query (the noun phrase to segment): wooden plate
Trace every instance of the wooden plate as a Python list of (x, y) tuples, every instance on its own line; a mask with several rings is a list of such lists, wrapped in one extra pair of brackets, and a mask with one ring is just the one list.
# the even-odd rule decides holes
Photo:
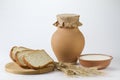
[(29, 69), (25, 69), (21, 67), (17, 64), (13, 62), (11, 62), (5, 65), (5, 70), (8, 72), (18, 74), (39, 74), (46, 73), (50, 72), (54, 70), (54, 66), (53, 65), (45, 67), (46, 68), (37, 69), (39, 70)]

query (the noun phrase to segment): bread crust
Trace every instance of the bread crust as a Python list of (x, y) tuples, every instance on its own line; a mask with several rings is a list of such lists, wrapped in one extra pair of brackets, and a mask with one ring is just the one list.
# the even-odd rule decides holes
[(13, 57), (14, 53), (13, 55), (13, 49), (17, 47), (18, 46), (13, 46), (11, 50), (10, 51), (10, 57), (15, 63), (16, 61)]

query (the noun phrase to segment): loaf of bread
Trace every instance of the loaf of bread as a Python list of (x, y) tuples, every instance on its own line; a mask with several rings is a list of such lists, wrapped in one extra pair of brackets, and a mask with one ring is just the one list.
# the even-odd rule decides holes
[(44, 51), (46, 50), (37, 50), (31, 53), (27, 53), (29, 54), (24, 55), (23, 59), (26, 65), (31, 68), (34, 69), (38, 69), (43, 68), (49, 65), (50, 64), (54, 64), (54, 62), (52, 58)]

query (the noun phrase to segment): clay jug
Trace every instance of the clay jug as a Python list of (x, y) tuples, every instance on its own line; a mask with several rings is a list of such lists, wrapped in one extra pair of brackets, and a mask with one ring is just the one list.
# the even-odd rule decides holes
[(83, 34), (81, 33), (78, 27), (79, 26), (83, 25), (79, 22), (79, 15), (73, 14), (60, 14), (58, 15), (57, 16), (57, 20), (54, 24), (57, 28), (57, 29), (52, 36), (51, 43), (51, 44), (53, 51), (55, 54), (58, 60), (58, 61), (62, 62), (75, 63), (76, 63), (78, 56), (80, 56), (81, 53), (84, 47), (85, 42)]

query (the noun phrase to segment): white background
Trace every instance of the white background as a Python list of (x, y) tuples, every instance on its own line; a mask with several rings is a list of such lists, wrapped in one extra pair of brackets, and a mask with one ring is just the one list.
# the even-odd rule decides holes
[[(8, 80), (6, 79), (13, 80), (25, 80), (29, 79), (30, 80), (41, 79), (50, 80), (55, 79), (59, 80), (64, 79), (64, 80), (73, 79), (82, 79), (89, 80), (87, 79), (93, 80), (94, 79), (98, 80), (99, 78), (103, 80), (104, 79), (114, 79), (119, 77), (118, 75), (120, 72), (120, 68), (118, 67), (120, 64), (119, 59), (120, 61), (120, 54), (119, 56), (120, 50), (120, 35), (119, 37), (120, 31), (119, 33), (120, 27), (120, 1), (118, 0), (0, 0), (0, 55), (1, 53), (0, 60), (0, 80)], [(60, 72), (53, 72), (48, 74), (36, 75), (18, 75), (12, 74), (5, 72), (4, 68), (5, 64), (11, 61), (9, 57), (9, 52), (12, 47), (16, 45), (17, 46), (23, 46), (34, 49), (45, 49), (54, 60), (56, 60), (56, 58), (51, 48), (51, 37), (54, 32), (57, 28), (52, 25), (56, 20), (56, 15), (63, 13), (72, 13), (79, 14), (80, 16), (80, 20), (83, 24), (83, 26), (79, 28), (84, 35), (85, 37), (86, 42), (85, 47), (82, 54), (87, 53), (99, 53), (112, 55), (114, 58), (112, 61), (111, 65), (106, 69), (104, 70), (108, 73), (104, 76), (96, 77), (85, 78), (87, 77), (71, 78), (67, 77), (63, 74)]]

